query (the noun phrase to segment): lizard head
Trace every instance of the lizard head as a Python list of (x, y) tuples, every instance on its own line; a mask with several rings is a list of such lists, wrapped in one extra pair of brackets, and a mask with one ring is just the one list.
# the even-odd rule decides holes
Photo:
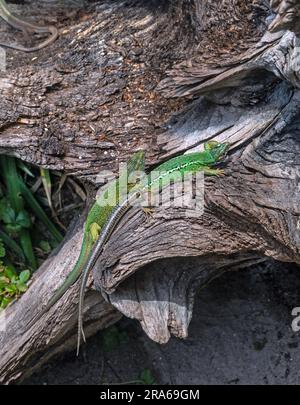
[(214, 158), (216, 162), (220, 160), (221, 158), (225, 157), (228, 150), (230, 146), (230, 144), (226, 142), (225, 143), (221, 143), (216, 141), (209, 141), (204, 144), (204, 147), (205, 151), (209, 152)]

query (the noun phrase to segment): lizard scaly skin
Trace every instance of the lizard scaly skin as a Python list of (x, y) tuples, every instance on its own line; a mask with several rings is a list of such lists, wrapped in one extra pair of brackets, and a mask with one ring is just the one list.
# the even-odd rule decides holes
[(160, 188), (169, 183), (175, 171), (183, 174), (188, 172), (193, 173), (201, 171), (209, 175), (219, 175), (223, 173), (222, 170), (210, 168), (215, 164), (225, 155), (229, 147), (229, 143), (220, 143), (212, 141), (205, 144), (205, 151), (193, 153), (176, 157), (162, 164), (153, 171), (158, 175), (152, 179), (151, 173), (143, 178), (140, 184), (131, 191), (126, 199), (116, 206), (102, 230), (99, 238), (94, 247), (83, 272), (79, 300), (78, 328), (77, 355), (79, 354), (81, 339), (81, 334), (85, 342), (83, 327), (83, 322), (82, 318), (84, 294), (89, 273), (92, 270), (102, 251), (104, 246), (122, 218), (125, 214), (132, 206), (135, 201), (141, 198), (142, 194), (150, 190), (153, 185), (159, 185)]
[[(128, 190), (123, 190), (124, 186), (129, 189), (134, 186), (135, 179), (130, 179), (131, 175), (144, 170), (144, 151), (139, 151), (134, 154), (127, 164), (126, 170), (121, 173), (119, 178), (111, 182), (105, 190), (96, 199), (96, 201), (91, 208), (87, 217), (84, 227), (84, 236), (79, 257), (74, 267), (60, 287), (56, 290), (44, 309), (37, 316), (33, 318), (29, 324), (29, 328), (54, 306), (65, 293), (79, 278), (87, 261), (101, 230), (112, 213), (115, 205), (119, 203), (120, 194)], [(114, 204), (110, 199), (112, 195), (115, 200)], [(121, 180), (120, 180), (123, 176), (127, 176)]]

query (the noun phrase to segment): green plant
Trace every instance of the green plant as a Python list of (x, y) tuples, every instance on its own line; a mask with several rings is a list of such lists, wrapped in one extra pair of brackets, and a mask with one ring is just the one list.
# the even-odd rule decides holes
[(7, 198), (2, 198), (2, 203), (1, 218), (5, 225), (7, 232), (12, 235), (18, 237), (21, 246), (28, 263), (32, 269), (36, 269), (37, 265), (36, 259), (33, 250), (29, 229), (31, 226), (31, 220), (24, 208), (24, 201), (22, 197), (16, 163), (14, 158), (6, 156), (1, 156), (1, 161), (2, 171), (6, 188), (6, 192)]
[(51, 216), (61, 228), (65, 229), (64, 225), (60, 223), (55, 211), (59, 200), (61, 204), (61, 197), (60, 190), (63, 183), (59, 183), (58, 193), (53, 204), (53, 197), (52, 190), (55, 189), (56, 183), (52, 184), (51, 176), (48, 169), (29, 168), (27, 164), (14, 157), (0, 155), (0, 162), (0, 310), (5, 308), (27, 290), (27, 285), (31, 272), (35, 271), (38, 266), (38, 259), (44, 259), (58, 243), (62, 242), (63, 236), (49, 217)]
[[(0, 164), (1, 168), (0, 179), (0, 236), (10, 254), (16, 255), (23, 264), (19, 270), (23, 269), (25, 265), (34, 271), (37, 267), (37, 261), (34, 250), (32, 238), (36, 232), (35, 225), (37, 219), (41, 221), (49, 232), (53, 239), (54, 245), (62, 241), (63, 237), (54, 225), (50, 220), (30, 189), (26, 184), (23, 176), (33, 178), (34, 175), (27, 167), (24, 163), (12, 157), (4, 156), (0, 156)], [(45, 191), (48, 199), (51, 199), (51, 179), (48, 171), (44, 170), (42, 178), (43, 183), (46, 188)]]
[(25, 257), (23, 252), (22, 250), (17, 243), (4, 232), (0, 229), (0, 238), (3, 244), (9, 248), (12, 253), (13, 253), (23, 262), (25, 261)]
[[(4, 265), (1, 259), (0, 261), (0, 310), (6, 308), (10, 303), (16, 299), (23, 293), (27, 290), (27, 283), (30, 277), (30, 270), (24, 270), (18, 274), (14, 268), (10, 265)], [(6, 251), (1, 240), (0, 241), (0, 258), (2, 259), (6, 256)]]
[(47, 254), (49, 254), (51, 251), (51, 246), (48, 241), (46, 241), (42, 240), (39, 244), (39, 246), (42, 250), (44, 252)]
[(139, 380), (140, 380), (140, 384), (145, 385), (155, 385), (156, 383), (156, 381), (150, 369), (144, 369), (140, 375)]
[(6, 253), (5, 248), (3, 244), (3, 242), (0, 238), (0, 258), (6, 257), (5, 256)]

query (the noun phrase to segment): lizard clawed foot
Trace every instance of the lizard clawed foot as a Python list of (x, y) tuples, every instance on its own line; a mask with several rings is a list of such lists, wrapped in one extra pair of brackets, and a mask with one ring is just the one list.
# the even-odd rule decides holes
[(142, 207), (142, 211), (143, 211), (146, 217), (147, 221), (148, 221), (153, 218), (154, 208), (152, 207)]
[(216, 176), (217, 176), (221, 177), (225, 175), (225, 171), (222, 169), (216, 169)]

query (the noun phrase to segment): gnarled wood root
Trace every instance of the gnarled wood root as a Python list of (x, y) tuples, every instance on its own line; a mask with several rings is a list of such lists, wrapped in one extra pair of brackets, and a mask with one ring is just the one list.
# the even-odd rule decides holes
[[(283, 6), (288, 2), (271, 1), (278, 18), (264, 0), (216, 2), (212, 0), (143, 1), (109, 2), (102, 0), (83, 8), (67, 2), (52, 10), (51, 15), (60, 29), (60, 38), (47, 50), (41, 51), (33, 62), (29, 56), (8, 52), (6, 72), (0, 72), (0, 152), (18, 156), (29, 162), (95, 182), (95, 174), (104, 169), (116, 170), (118, 162), (125, 160), (137, 149), (146, 149), (148, 168), (177, 154), (201, 149), (204, 142), (210, 139), (230, 142), (232, 146), (225, 164), (225, 177), (205, 179), (205, 209), (203, 215), (187, 216), (184, 209), (158, 209), (147, 223), (139, 210), (133, 210), (125, 217), (107, 245), (95, 268), (88, 289), (85, 311), (86, 331), (89, 335), (119, 319), (121, 312), (140, 321), (147, 335), (163, 344), (173, 335), (185, 338), (192, 314), (195, 291), (225, 271), (238, 269), (272, 257), (278, 260), (300, 263), (299, 155), (300, 102), (299, 43), (297, 19), (298, 1), (292, 3), (292, 13)], [(78, 298), (78, 283), (70, 289), (55, 307), (32, 327), (28, 326), (72, 268), (79, 253), (84, 214), (62, 245), (35, 275), (28, 291), (19, 300), (0, 315), (0, 382), (5, 383), (20, 381), (58, 352), (73, 347)], [(32, 18), (49, 14), (48, 6), (31, 1)], [(100, 294), (91, 288), (93, 279), (96, 287), (110, 303), (106, 303)], [(285, 15), (291, 17), (285, 26)], [(290, 31), (277, 31), (286, 26)], [(270, 23), (273, 32), (267, 31)]]

